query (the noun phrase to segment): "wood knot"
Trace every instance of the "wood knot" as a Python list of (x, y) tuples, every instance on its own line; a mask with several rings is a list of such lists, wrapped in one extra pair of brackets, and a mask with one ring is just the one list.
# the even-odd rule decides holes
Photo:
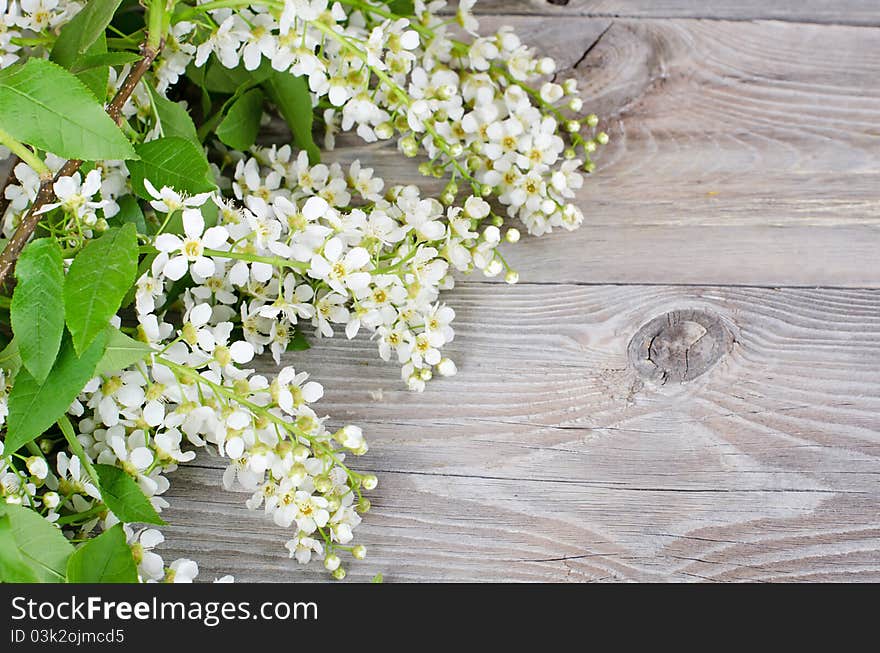
[(628, 357), (638, 373), (649, 380), (662, 384), (673, 382), (681, 383), (692, 380), (708, 371), (726, 354), (731, 350), (733, 343), (732, 335), (719, 316), (709, 311), (696, 309), (673, 311), (653, 319), (641, 327), (629, 342)]

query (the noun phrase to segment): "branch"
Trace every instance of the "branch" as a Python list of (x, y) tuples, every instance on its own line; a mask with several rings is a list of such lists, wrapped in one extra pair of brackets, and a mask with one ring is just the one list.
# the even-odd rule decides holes
[[(70, 159), (66, 162), (53, 178), (42, 180), (36, 197), (29, 210), (20, 223), (0, 256), (0, 289), (4, 286), (16, 263), (17, 259), (40, 222), (41, 214), (37, 213), (41, 207), (55, 199), (54, 183), (62, 177), (70, 176), (78, 170), (82, 164), (81, 160)], [(116, 94), (105, 110), (118, 126), (122, 123), (122, 109), (143, 76), (149, 69), (163, 47), (163, 41), (156, 47), (149, 46), (149, 41), (145, 41), (141, 47), (142, 57), (136, 66), (130, 70)]]
[(8, 161), (9, 167), (6, 178), (1, 186), (0, 184), (0, 221), (2, 219), (10, 202), (5, 196), (5, 189), (7, 188), (14, 176), (14, 169), (20, 161), (19, 157), (13, 154)]

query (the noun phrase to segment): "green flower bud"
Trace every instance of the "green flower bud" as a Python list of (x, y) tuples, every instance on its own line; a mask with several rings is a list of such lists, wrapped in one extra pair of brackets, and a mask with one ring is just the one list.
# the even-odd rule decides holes
[(341, 560), (338, 555), (334, 553), (329, 553), (326, 557), (324, 561), (324, 565), (327, 570), (332, 572), (340, 568)]
[(332, 572), (332, 577), (337, 580), (342, 580), (347, 576), (345, 571), (341, 566)]
[(588, 126), (592, 128), (597, 126), (598, 122), (598, 118), (595, 114), (591, 114), (587, 116), (585, 120)]
[(352, 550), (352, 554), (354, 558), (358, 560), (362, 560), (366, 558), (367, 550), (364, 545), (356, 545)]
[(415, 157), (418, 153), (419, 148), (418, 143), (413, 136), (406, 136), (399, 141), (399, 146), (404, 155), (410, 158)]
[(378, 480), (376, 476), (372, 474), (367, 475), (363, 476), (362, 481), (363, 487), (367, 490), (372, 490), (376, 488), (378, 484)]

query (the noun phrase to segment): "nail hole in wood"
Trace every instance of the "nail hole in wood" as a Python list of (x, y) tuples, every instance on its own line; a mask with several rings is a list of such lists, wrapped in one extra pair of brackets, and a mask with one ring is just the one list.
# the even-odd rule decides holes
[(706, 310), (688, 309), (670, 312), (653, 319), (641, 327), (631, 340), (628, 349), (629, 359), (639, 374), (656, 383), (682, 383), (694, 379), (708, 371), (732, 349), (733, 337), (718, 315)]

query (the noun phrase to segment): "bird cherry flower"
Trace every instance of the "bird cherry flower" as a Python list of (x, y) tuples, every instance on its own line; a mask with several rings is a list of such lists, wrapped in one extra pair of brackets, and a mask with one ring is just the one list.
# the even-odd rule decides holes
[(162, 274), (173, 280), (180, 280), (190, 268), (201, 277), (209, 277), (215, 272), (215, 261), (204, 253), (206, 249), (220, 250), (226, 246), (229, 235), (227, 229), (222, 226), (214, 226), (205, 230), (205, 222), (200, 210), (193, 208), (188, 208), (183, 211), (184, 238), (166, 232), (156, 237), (154, 244), (157, 250), (167, 256), (161, 269)]

